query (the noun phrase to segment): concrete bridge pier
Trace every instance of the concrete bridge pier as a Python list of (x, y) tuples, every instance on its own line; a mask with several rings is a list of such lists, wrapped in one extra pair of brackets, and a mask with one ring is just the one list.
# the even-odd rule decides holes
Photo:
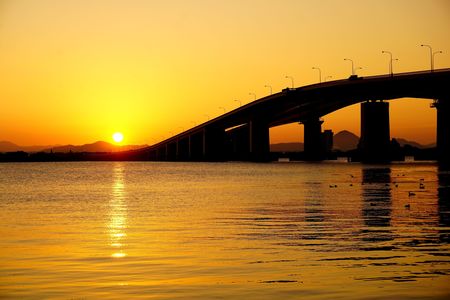
[(301, 122), (304, 126), (304, 150), (305, 160), (322, 160), (324, 157), (323, 145), (322, 140), (322, 130), (321, 126), (323, 122), (320, 118), (316, 117), (317, 118), (312, 118)]
[(194, 133), (189, 136), (189, 146), (188, 144), (189, 150), (189, 160), (192, 161), (199, 161), (203, 160), (203, 147), (203, 135), (204, 137), (203, 131), (199, 131)]
[(381, 101), (371, 101), (367, 102), (361, 103), (361, 136), (359, 144), (359, 149), (361, 153), (361, 158), (363, 162), (386, 162), (390, 161), (390, 133), (389, 110), (389, 103)]
[(165, 145), (158, 147), (156, 150), (156, 160), (161, 161), (162, 161), (166, 160), (167, 154), (166, 148), (167, 149), (166, 145)]
[(436, 102), (434, 104), (437, 110), (437, 150), (438, 160), (442, 162), (450, 162), (450, 98), (440, 99)]
[(176, 157), (177, 161), (186, 161), (190, 159), (190, 147), (189, 145), (190, 141), (190, 137), (188, 136), (180, 138), (177, 142), (177, 150)]
[(169, 161), (176, 161), (177, 157), (177, 153), (178, 143), (177, 141), (173, 141), (169, 143), (167, 143), (166, 148), (166, 160)]
[(203, 160), (210, 161), (221, 161), (225, 160), (225, 131), (223, 128), (215, 127), (208, 127), (203, 130)]
[(148, 160), (153, 161), (157, 159), (157, 151), (155, 150), (151, 150), (150, 152), (149, 150), (148, 156)]
[(249, 133), (249, 160), (254, 161), (262, 162), (270, 160), (270, 146), (269, 127), (267, 123), (263, 121), (259, 120), (252, 120), (248, 123)]

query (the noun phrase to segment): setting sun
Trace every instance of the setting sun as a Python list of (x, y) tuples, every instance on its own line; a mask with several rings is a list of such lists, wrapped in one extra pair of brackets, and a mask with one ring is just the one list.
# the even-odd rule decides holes
[(112, 137), (113, 137), (113, 140), (117, 143), (119, 143), (123, 141), (123, 134), (119, 132), (115, 132), (117, 133), (114, 133)]

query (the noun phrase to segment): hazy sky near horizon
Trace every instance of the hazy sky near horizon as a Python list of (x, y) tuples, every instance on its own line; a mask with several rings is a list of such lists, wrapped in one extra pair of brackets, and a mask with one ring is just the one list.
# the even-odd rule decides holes
[[(394, 63), (394, 73), (429, 69), (429, 52), (419, 44), (429, 44), (445, 53), (436, 55), (435, 69), (450, 67), (450, 0), (345, 0), (164, 0), (0, 0), (0, 139), (23, 145), (40, 144), (81, 144), (100, 140), (111, 141), (111, 134), (117, 131), (123, 132), (127, 144), (151, 143), (223, 113), (219, 106), (231, 110), (238, 105), (235, 99), (245, 103), (252, 100), (251, 91), (259, 98), (270, 93), (266, 85), (271, 85), (275, 93), (291, 84), (286, 75), (293, 76), (296, 87), (318, 82), (318, 73), (312, 66), (321, 67), (323, 75), (339, 79), (349, 77), (350, 65), (344, 58), (350, 58), (363, 68), (358, 74), (365, 76), (388, 73), (388, 57), (382, 50), (390, 50), (399, 61)], [(430, 100), (391, 100), (391, 135), (427, 143), (435, 141), (436, 111), (429, 108)], [(359, 105), (325, 116), (323, 129), (331, 129), (336, 132), (346, 129), (359, 134)], [(271, 130), (271, 142), (300, 141), (303, 135), (301, 125), (294, 124)]]

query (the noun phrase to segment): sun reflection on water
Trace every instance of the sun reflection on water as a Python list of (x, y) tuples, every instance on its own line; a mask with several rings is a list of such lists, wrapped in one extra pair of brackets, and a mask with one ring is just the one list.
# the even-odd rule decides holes
[(113, 175), (113, 180), (112, 193), (109, 205), (110, 207), (110, 215), (108, 227), (109, 228), (110, 246), (113, 247), (113, 253), (110, 255), (115, 258), (121, 258), (127, 256), (124, 248), (125, 244), (127, 221), (127, 211), (126, 196), (124, 184), (124, 166), (120, 163), (114, 164)]

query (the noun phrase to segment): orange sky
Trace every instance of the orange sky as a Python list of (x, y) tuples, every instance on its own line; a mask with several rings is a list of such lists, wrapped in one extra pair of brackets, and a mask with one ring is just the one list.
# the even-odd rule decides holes
[[(418, 45), (425, 43), (445, 52), (436, 56), (435, 68), (450, 67), (450, 0), (379, 0), (375, 1), (341, 0), (308, 1), (296, 0), (123, 0), (0, 0), (0, 140), (8, 140), (21, 145), (44, 144), (81, 144), (101, 140), (112, 141), (111, 134), (117, 131), (123, 132), (127, 144), (153, 143), (163, 138), (220, 114), (222, 105), (229, 111), (237, 105), (236, 98), (245, 103), (253, 99), (252, 92), (261, 98), (270, 91), (263, 85), (271, 85), (276, 92), (291, 84), (286, 75), (293, 76), (297, 87), (318, 81), (318, 74), (312, 67), (320, 67), (324, 76), (330, 75), (337, 79), (348, 77), (351, 65), (342, 58), (351, 58), (363, 69), (358, 73), (363, 76), (387, 73), (388, 57), (381, 50), (392, 51), (399, 60), (394, 66), (394, 72), (403, 72), (430, 68), (428, 51)], [(391, 101), (391, 135), (427, 143), (435, 141), (435, 111), (429, 108), (430, 100), (406, 100)], [(346, 129), (359, 134), (359, 105), (325, 116), (323, 128), (338, 131)], [(271, 130), (271, 142), (303, 140), (302, 126), (294, 124)]]

